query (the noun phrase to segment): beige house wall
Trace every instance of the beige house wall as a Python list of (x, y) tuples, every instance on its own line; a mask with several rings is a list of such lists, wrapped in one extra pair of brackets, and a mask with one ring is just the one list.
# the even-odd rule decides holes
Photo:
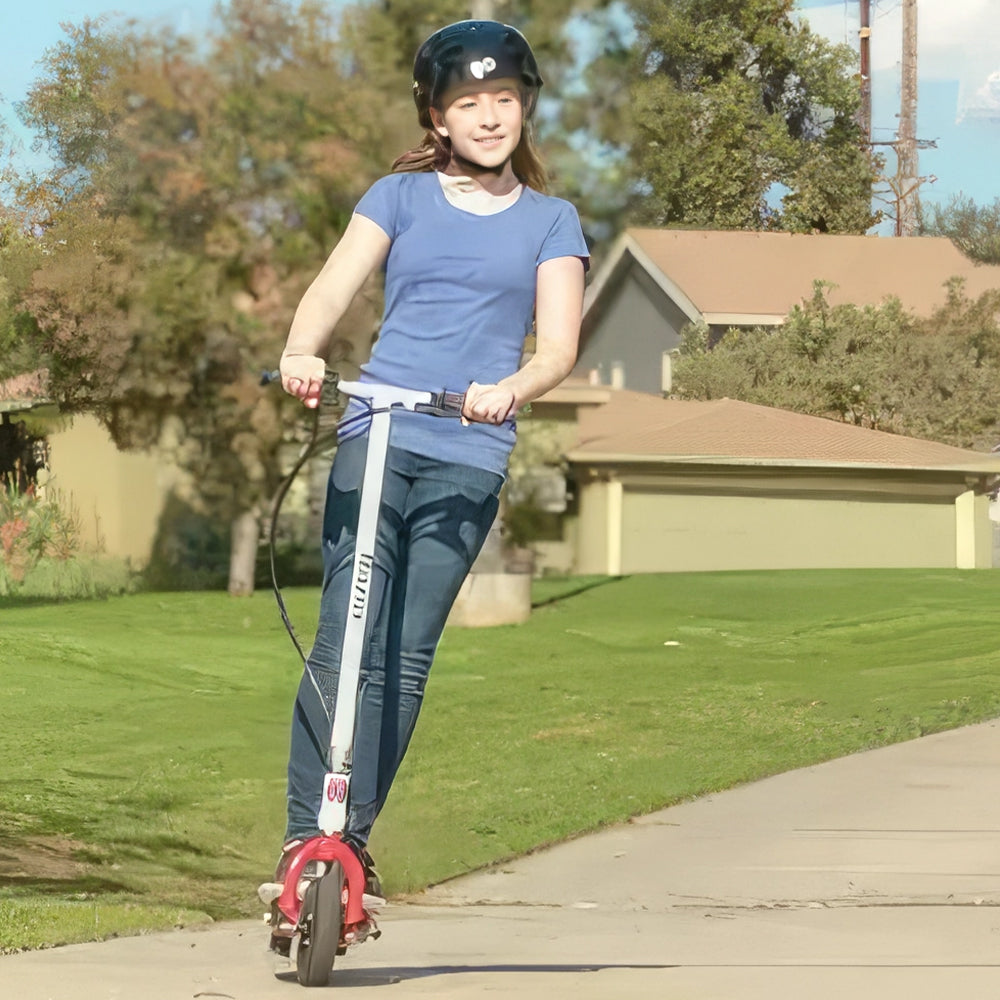
[(860, 481), (855, 491), (838, 493), (831, 482), (814, 484), (814, 496), (799, 488), (784, 495), (776, 488), (770, 493), (719, 482), (704, 490), (619, 482), (612, 477), (580, 483), (577, 572), (619, 574), (651, 572), (811, 568), (988, 568), (992, 566), (992, 533), (988, 498), (954, 486), (949, 492), (939, 483), (922, 491), (916, 482), (906, 496), (893, 489), (865, 489)]
[(608, 521), (610, 482), (597, 480), (588, 484), (579, 491), (579, 512), (577, 522), (577, 553), (575, 571), (581, 574), (603, 574), (609, 572), (609, 530), (616, 530)]
[(960, 495), (955, 502), (956, 532), (956, 568), (974, 568), (989, 567), (993, 565), (993, 534), (989, 496), (975, 493), (970, 490)]
[(625, 497), (622, 573), (635, 573), (660, 571), (816, 568), (941, 567), (955, 565), (955, 515), (953, 506), (945, 503), (913, 503), (886, 501), (724, 496), (682, 496), (630, 491)]
[(67, 428), (54, 431), (49, 436), (51, 487), (70, 498), (80, 515), (84, 547), (127, 559), (138, 566), (148, 561), (170, 483), (169, 471), (151, 453), (119, 452), (106, 431), (94, 417), (76, 416)]

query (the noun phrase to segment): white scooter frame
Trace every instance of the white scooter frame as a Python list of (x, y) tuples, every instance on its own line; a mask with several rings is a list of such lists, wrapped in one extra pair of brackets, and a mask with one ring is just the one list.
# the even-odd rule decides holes
[(372, 383), (340, 381), (337, 387), (339, 392), (366, 403), (371, 411), (366, 460), (362, 484), (350, 594), (341, 657), (336, 703), (330, 738), (329, 771), (325, 776), (318, 825), (327, 836), (343, 834), (347, 820), (358, 692), (375, 555), (376, 541), (392, 410), (403, 409), (453, 417), (460, 416), (464, 395), (412, 390)]
[[(299, 981), (305, 986), (325, 986), (335, 959), (347, 946), (379, 935), (372, 914), (364, 909), (364, 894), (367, 877), (358, 854), (343, 838), (347, 818), (359, 685), (392, 410), (405, 409), (445, 417), (461, 417), (465, 394), (421, 392), (372, 383), (340, 382), (332, 371), (324, 378), (324, 391), (332, 388), (365, 403), (371, 417), (352, 572), (335, 709), (331, 721), (329, 772), (325, 776), (318, 823), (324, 835), (307, 839), (290, 859), (282, 883), (261, 886), (261, 899), (271, 905), (266, 919), (272, 927), (271, 949), (289, 956), (292, 937), (298, 935), (296, 962)], [(289, 621), (274, 574), (274, 525), (283, 495), (315, 445), (318, 419), (310, 442), (277, 496), (272, 517), (271, 539), (274, 592), (284, 622), (311, 678), (311, 669)], [(262, 374), (262, 385), (280, 380), (279, 371)], [(275, 941), (286, 941), (284, 949)]]

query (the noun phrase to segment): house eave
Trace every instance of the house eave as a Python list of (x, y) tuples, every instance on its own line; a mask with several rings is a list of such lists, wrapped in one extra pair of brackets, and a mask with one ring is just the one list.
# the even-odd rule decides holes
[(26, 412), (31, 410), (53, 405), (54, 401), (46, 398), (34, 398), (30, 399), (0, 399), (0, 414), (5, 413), (9, 413)]
[(709, 326), (730, 327), (766, 327), (782, 325), (788, 317), (780, 314), (715, 312), (704, 312), (704, 322)]
[(567, 453), (568, 462), (580, 464), (623, 466), (627, 465), (664, 466), (704, 465), (713, 466), (779, 468), (855, 471), (925, 473), (967, 475), (1000, 478), (1000, 458), (987, 458), (983, 464), (968, 464), (924, 465), (871, 462), (834, 462), (816, 459), (721, 456), (715, 455), (661, 455), (597, 452), (574, 450)]
[(550, 403), (554, 404), (601, 405), (608, 403), (612, 397), (613, 389), (609, 386), (582, 384), (569, 384), (565, 382), (552, 388), (537, 398), (534, 402), (540, 404)]

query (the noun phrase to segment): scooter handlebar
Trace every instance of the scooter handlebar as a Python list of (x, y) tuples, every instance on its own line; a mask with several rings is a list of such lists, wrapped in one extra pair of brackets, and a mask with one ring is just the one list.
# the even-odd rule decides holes
[[(438, 392), (417, 392), (406, 390), (400, 390), (402, 398), (388, 402), (390, 407), (401, 406), (417, 412), (425, 413), (441, 417), (461, 417), (465, 399), (464, 393), (442, 391)], [(365, 391), (351, 391), (356, 387), (364, 384), (348, 382), (341, 383), (337, 372), (328, 371), (324, 377), (323, 402), (336, 403), (338, 392), (374, 403), (374, 399)], [(260, 386), (266, 386), (281, 381), (281, 374), (279, 370), (261, 371)], [(327, 394), (332, 391), (334, 399), (329, 399)]]

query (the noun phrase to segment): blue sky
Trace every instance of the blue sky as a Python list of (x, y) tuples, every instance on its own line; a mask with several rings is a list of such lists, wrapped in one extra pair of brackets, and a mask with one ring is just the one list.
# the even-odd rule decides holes
[[(924, 184), (920, 194), (925, 201), (941, 202), (961, 192), (982, 204), (1000, 198), (1000, 17), (1000, 0), (918, 0), (919, 24), (919, 138), (936, 142), (938, 147), (920, 151), (920, 175), (937, 178)], [(38, 73), (37, 61), (45, 50), (64, 38), (60, 23), (79, 23), (86, 17), (112, 14), (170, 26), (182, 32), (195, 31), (209, 19), (216, 0), (32, 0), (5, 23), (0, 40), (0, 116), (10, 125), (16, 125), (12, 104), (22, 98)], [(873, 130), (876, 141), (893, 139), (899, 107), (899, 72), (902, 0), (873, 0), (872, 31), (873, 93)], [(814, 30), (830, 39), (857, 47), (859, 19), (858, 0), (798, 0), (797, 8)], [(339, 6), (345, 0), (329, 0)]]
[[(924, 182), (919, 193), (925, 202), (944, 202), (960, 192), (986, 205), (1000, 197), (1000, 55), (1000, 2), (996, 0), (918, 0), (918, 138), (937, 143), (936, 148), (920, 150), (919, 175), (937, 180)], [(873, 0), (871, 42), (874, 140), (888, 141), (894, 138), (900, 103), (900, 72), (902, 13), (901, 0)], [(797, 5), (813, 30), (835, 41), (858, 47), (859, 7), (857, 0), (799, 0)]]

